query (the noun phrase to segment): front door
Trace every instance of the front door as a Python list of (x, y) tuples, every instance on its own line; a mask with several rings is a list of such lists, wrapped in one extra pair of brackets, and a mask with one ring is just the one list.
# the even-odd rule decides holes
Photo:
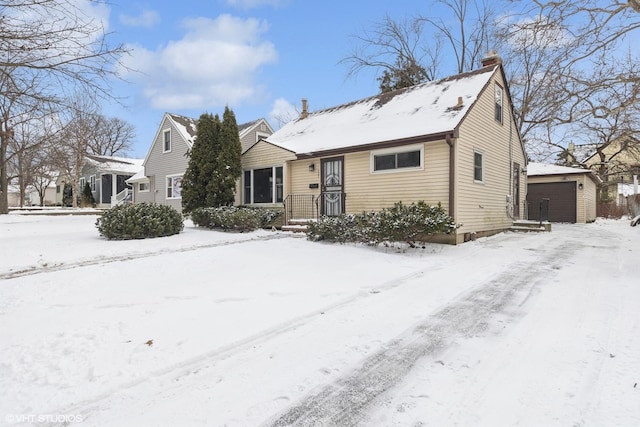
[(337, 216), (344, 212), (344, 201), (343, 190), (344, 184), (343, 175), (343, 157), (336, 158), (324, 159), (321, 161), (322, 167), (322, 189), (321, 200), (322, 214), (329, 216)]

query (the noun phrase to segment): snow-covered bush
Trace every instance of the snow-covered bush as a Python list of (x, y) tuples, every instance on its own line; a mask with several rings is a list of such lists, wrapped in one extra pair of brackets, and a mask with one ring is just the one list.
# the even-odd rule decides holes
[(203, 227), (215, 229), (230, 230), (244, 232), (266, 227), (273, 223), (282, 213), (281, 211), (264, 209), (228, 206), (223, 207), (195, 208), (189, 215), (194, 224)]
[(426, 241), (432, 235), (438, 233), (448, 233), (458, 228), (453, 220), (445, 211), (440, 204), (436, 206), (431, 206), (422, 201), (409, 205), (405, 205), (400, 202), (389, 208), (376, 212), (364, 212), (358, 215), (346, 214), (335, 217), (322, 217), (318, 221), (308, 224), (307, 237), (312, 240), (323, 240), (341, 242), (359, 242), (374, 245), (384, 242), (407, 242)]
[(119, 240), (140, 239), (167, 236), (180, 233), (183, 229), (183, 222), (182, 215), (176, 210), (170, 206), (147, 203), (119, 205), (104, 212), (101, 217), (97, 219), (96, 224), (100, 234), (110, 240)]

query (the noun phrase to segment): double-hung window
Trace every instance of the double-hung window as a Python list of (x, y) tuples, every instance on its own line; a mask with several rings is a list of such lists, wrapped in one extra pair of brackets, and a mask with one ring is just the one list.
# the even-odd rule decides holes
[(417, 170), (423, 168), (424, 149), (422, 145), (414, 145), (412, 146), (381, 150), (371, 152), (371, 172), (395, 171), (408, 170)]
[(169, 128), (168, 130), (164, 130), (163, 135), (163, 152), (170, 152), (171, 150), (171, 131)]
[(273, 167), (253, 169), (244, 171), (243, 180), (243, 204), (272, 203), (279, 203), (283, 201), (283, 166), (273, 166)]
[(503, 123), (503, 88), (496, 83), (495, 86), (495, 108), (494, 117), (497, 122), (501, 124)]
[(91, 175), (90, 178), (90, 188), (92, 192), (95, 192), (96, 190), (96, 177), (95, 175)]
[(176, 199), (181, 198), (181, 189), (182, 175), (175, 175), (173, 176), (167, 176), (166, 181), (166, 199)]
[(474, 182), (482, 183), (484, 180), (484, 157), (482, 152), (476, 150), (474, 153)]

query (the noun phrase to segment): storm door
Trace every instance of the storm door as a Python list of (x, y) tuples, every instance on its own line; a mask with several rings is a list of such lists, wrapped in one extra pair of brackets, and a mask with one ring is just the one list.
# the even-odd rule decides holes
[(343, 190), (344, 186), (344, 182), (343, 178), (344, 174), (343, 166), (344, 158), (339, 156), (339, 158), (322, 159), (322, 183), (321, 206), (323, 215), (332, 216), (336, 216), (344, 212), (344, 195)]

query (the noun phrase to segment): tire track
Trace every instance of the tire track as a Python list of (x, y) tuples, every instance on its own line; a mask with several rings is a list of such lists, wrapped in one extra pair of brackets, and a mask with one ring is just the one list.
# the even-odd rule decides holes
[(181, 248), (169, 248), (153, 251), (137, 253), (83, 260), (69, 263), (57, 263), (49, 265), (37, 266), (30, 266), (17, 270), (0, 274), (0, 280), (3, 280), (46, 273), (61, 271), (97, 265), (134, 260), (168, 254), (177, 253), (189, 252), (201, 249), (205, 249), (246, 243), (260, 241), (265, 241), (292, 237), (284, 234), (273, 234), (275, 235), (262, 236), (234, 241), (225, 241), (208, 244), (195, 245)]
[(92, 413), (101, 411), (106, 407), (114, 407), (110, 404), (104, 405), (112, 399), (119, 399), (130, 394), (135, 397), (136, 388), (152, 381), (161, 381), (163, 385), (162, 389), (163, 393), (170, 392), (190, 387), (189, 377), (195, 374), (199, 374), (221, 361), (299, 328), (333, 311), (338, 310), (367, 298), (376, 296), (379, 292), (394, 289), (413, 279), (421, 277), (425, 271), (421, 269), (383, 283), (369, 291), (360, 291), (333, 303), (256, 333), (243, 339), (230, 344), (154, 371), (134, 380), (119, 385), (98, 395), (67, 407), (57, 408), (48, 411), (47, 413), (68, 414), (82, 414), (84, 420), (89, 420)]
[(468, 338), (486, 332), (492, 319), (498, 315), (504, 316), (513, 305), (517, 295), (528, 294), (530, 290), (553, 274), (558, 265), (583, 245), (578, 242), (569, 242), (552, 249), (541, 257), (530, 262), (514, 264), (511, 268), (456, 300), (397, 338), (383, 345), (380, 351), (365, 359), (359, 369), (331, 384), (323, 386), (314, 394), (308, 396), (264, 425), (272, 427), (299, 426), (353, 426), (362, 421), (368, 409), (379, 397), (402, 381), (418, 361), (426, 356), (437, 354), (458, 339)]

